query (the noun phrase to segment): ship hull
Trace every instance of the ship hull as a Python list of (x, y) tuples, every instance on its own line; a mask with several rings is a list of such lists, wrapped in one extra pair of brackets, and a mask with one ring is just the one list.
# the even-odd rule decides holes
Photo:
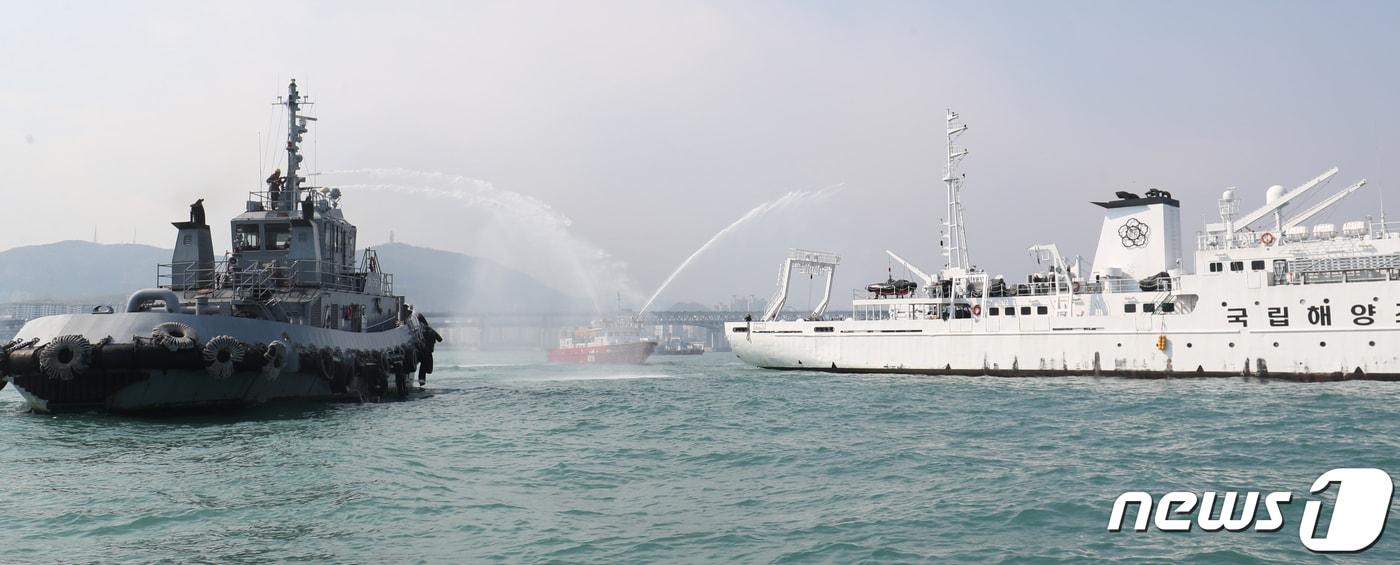
[[(351, 332), (253, 319), (158, 312), (54, 316), (33, 320), (18, 333), (18, 339), (36, 341), (35, 346), (9, 352), (4, 379), (25, 399), (31, 409), (38, 412), (103, 411), (130, 413), (154, 413), (244, 407), (275, 400), (358, 401), (408, 395), (413, 386), (409, 376), (417, 364), (419, 338), (409, 325), (374, 333)], [(81, 336), (92, 345), (81, 371), (59, 378), (41, 368), (42, 350), (59, 336)], [(217, 371), (200, 347), (216, 336), (230, 336), (239, 342), (243, 354), (223, 371)], [(193, 346), (176, 351), (146, 339), (157, 325), (173, 322), (183, 324), (195, 337)], [(276, 341), (288, 344), (275, 365), (266, 358), (267, 344)]]
[[(1363, 379), (1400, 380), (1400, 302), (1387, 295), (1387, 282), (1261, 288), (1233, 293), (1219, 288), (1199, 295), (1215, 295), (1215, 300), (1202, 299), (1192, 311), (1161, 315), (1095, 315), (1120, 311), (1123, 300), (1151, 301), (1153, 293), (1078, 296), (1082, 310), (1066, 316), (977, 317), (951, 320), (934, 319), (744, 322), (726, 324), (725, 332), (734, 353), (745, 362), (762, 368), (853, 373), (904, 373), (937, 375), (1187, 377), (1247, 376), (1307, 381)], [(1034, 304), (1035, 298), (1018, 298), (1017, 304)]]
[(607, 345), (567, 347), (551, 349), (548, 353), (548, 360), (554, 363), (577, 364), (643, 364), (653, 353), (658, 345), (654, 342), (648, 341), (640, 341), (634, 343)]

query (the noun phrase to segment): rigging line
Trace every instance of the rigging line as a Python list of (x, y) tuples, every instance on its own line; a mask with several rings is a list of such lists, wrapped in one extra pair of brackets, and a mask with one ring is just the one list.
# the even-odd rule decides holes
[[(276, 105), (269, 105), (269, 114), (267, 127), (264, 131), (268, 132), (268, 136), (272, 135), (276, 110)], [(265, 164), (272, 160), (271, 146), (272, 148), (271, 136), (268, 140), (267, 145), (263, 147), (263, 155), (264, 159), (260, 162)], [(259, 181), (263, 175), (269, 173), (263, 168), (259, 174)]]

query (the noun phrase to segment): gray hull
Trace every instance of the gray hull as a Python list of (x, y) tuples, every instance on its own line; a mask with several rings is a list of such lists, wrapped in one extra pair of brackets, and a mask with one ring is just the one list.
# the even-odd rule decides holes
[[(98, 410), (121, 412), (146, 412), (246, 406), (279, 399), (357, 401), (406, 394), (412, 386), (407, 377), (416, 369), (420, 340), (418, 327), (408, 324), (380, 332), (362, 333), (253, 319), (160, 312), (52, 316), (34, 320), (21, 329), (16, 338), (32, 345), (10, 351), (5, 360), (5, 378), (25, 399), (33, 410), (44, 412)], [(93, 345), (82, 360), (81, 370), (60, 377), (42, 367), (43, 351), (60, 336), (80, 336)], [(175, 321), (192, 330), (192, 344), (178, 351), (150, 339), (154, 327)], [(218, 335), (236, 338), (242, 356), (221, 371), (215, 365), (220, 361), (201, 348)], [(269, 343), (285, 343), (285, 352), (275, 364), (267, 356)]]

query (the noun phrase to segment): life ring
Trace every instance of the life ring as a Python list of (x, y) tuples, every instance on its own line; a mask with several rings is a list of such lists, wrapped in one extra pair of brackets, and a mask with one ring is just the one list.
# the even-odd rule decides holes
[(192, 348), (196, 346), (197, 334), (194, 329), (185, 324), (177, 322), (165, 322), (152, 329), (152, 338), (155, 343), (163, 346), (173, 352)]
[(1072, 289), (1073, 293), (1080, 293), (1082, 289), (1080, 281), (1074, 281), (1072, 284)]
[(978, 317), (981, 315), (982, 311), (981, 305), (977, 304), (973, 304), (971, 310), (973, 317)]
[(242, 361), (244, 357), (244, 347), (236, 338), (226, 335), (221, 335), (208, 340), (203, 349), (203, 357), (208, 364), (207, 369), (211, 376), (220, 379), (233, 375), (235, 363)]
[(353, 306), (348, 305), (343, 308), (343, 316), (345, 320), (351, 320), (353, 317)]
[(83, 336), (70, 334), (57, 337), (43, 348), (39, 354), (40, 369), (51, 378), (67, 381), (84, 373), (89, 365), (91, 345)]
[(1272, 246), (1276, 241), (1276, 237), (1270, 232), (1264, 232), (1260, 237), (1260, 242), (1267, 246)]
[(280, 340), (276, 340), (268, 345), (263, 356), (265, 362), (262, 369), (263, 375), (268, 381), (277, 379), (285, 363), (286, 357), (287, 347), (286, 343)]

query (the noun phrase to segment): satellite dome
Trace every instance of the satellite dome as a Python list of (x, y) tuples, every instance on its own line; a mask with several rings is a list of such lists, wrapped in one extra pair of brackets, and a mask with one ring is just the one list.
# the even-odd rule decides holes
[(1272, 203), (1282, 196), (1284, 193), (1284, 187), (1280, 185), (1273, 185), (1266, 190), (1266, 203)]
[(1221, 200), (1224, 201), (1233, 201), (1235, 198), (1235, 189), (1232, 187), (1227, 189), (1222, 193)]

